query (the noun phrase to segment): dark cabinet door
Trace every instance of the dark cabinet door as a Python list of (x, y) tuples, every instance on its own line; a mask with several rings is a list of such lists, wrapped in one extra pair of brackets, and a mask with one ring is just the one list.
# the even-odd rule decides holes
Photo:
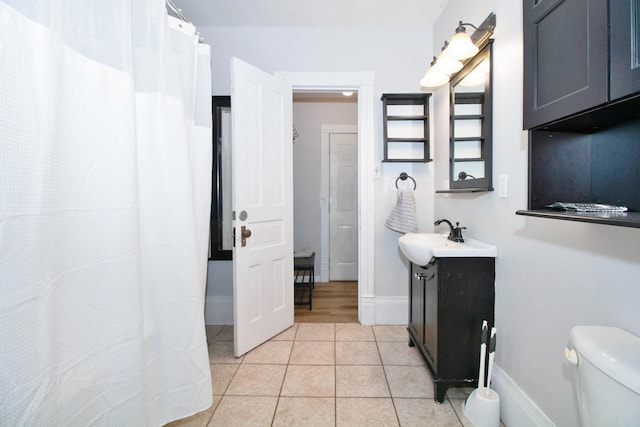
[(441, 334), (439, 341), (440, 355), (446, 355), (440, 362), (440, 374), (446, 378), (465, 378), (476, 382), (478, 378), (478, 357), (480, 349), (481, 331), (482, 321), (486, 320), (490, 328), (494, 323), (494, 308), (495, 292), (493, 284), (495, 279), (495, 262), (493, 258), (473, 258), (441, 258), (439, 268), (440, 304), (439, 326)]
[(414, 343), (424, 351), (424, 311), (425, 297), (424, 282), (423, 278), (424, 274), (424, 269), (421, 267), (411, 263), (410, 280), (410, 288), (409, 292), (410, 296), (409, 317), (409, 328), (414, 338)]
[(608, 100), (608, 57), (607, 0), (523, 0), (524, 58), (524, 91), (523, 124), (524, 129), (528, 129), (563, 118), (601, 104)]
[(610, 21), (610, 95), (612, 101), (640, 91), (640, 0), (609, 0), (610, 13), (609, 17)]
[(424, 327), (425, 345), (426, 351), (431, 360), (431, 365), (434, 371), (438, 373), (438, 361), (439, 357), (438, 350), (438, 332), (439, 324), (438, 320), (439, 314), (439, 302), (438, 279), (437, 275), (438, 271), (438, 264), (434, 263), (425, 273), (424, 284), (425, 293), (424, 318)]

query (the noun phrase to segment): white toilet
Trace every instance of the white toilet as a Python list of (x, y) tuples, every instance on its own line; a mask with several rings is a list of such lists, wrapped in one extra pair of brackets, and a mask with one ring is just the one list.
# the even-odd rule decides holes
[(575, 376), (583, 427), (640, 426), (640, 338), (618, 328), (598, 326), (576, 326), (571, 330), (570, 339), (573, 350), (566, 349), (565, 354), (568, 360), (577, 367)]

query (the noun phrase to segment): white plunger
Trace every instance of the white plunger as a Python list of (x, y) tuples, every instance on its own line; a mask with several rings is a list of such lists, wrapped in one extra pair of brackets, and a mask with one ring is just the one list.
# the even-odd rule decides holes
[(485, 363), (487, 343), (488, 333), (488, 324), (485, 319), (482, 324), (481, 344), (480, 351), (480, 362), (478, 378), (478, 389), (484, 389), (485, 385)]
[(494, 390), (490, 389), (490, 384), (495, 354), (495, 339), (496, 335), (495, 328), (492, 328), (491, 335), (492, 342), (489, 345), (490, 354), (489, 359), (488, 377), (485, 387), (485, 356), (486, 358), (488, 328), (487, 321), (483, 321), (482, 328), (482, 334), (480, 350), (480, 362), (478, 384), (478, 388), (472, 391), (466, 400), (463, 406), (463, 412), (467, 419), (471, 422), (474, 427), (499, 427), (500, 423), (500, 400), (499, 396)]

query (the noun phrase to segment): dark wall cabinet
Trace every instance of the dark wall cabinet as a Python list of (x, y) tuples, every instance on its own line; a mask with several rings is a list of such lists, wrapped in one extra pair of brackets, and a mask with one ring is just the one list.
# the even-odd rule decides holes
[(495, 258), (434, 258), (430, 264), (423, 267), (412, 263), (410, 270), (410, 304), (408, 329), (410, 337), (409, 345), (417, 347), (423, 355), (434, 376), (435, 401), (443, 402), (447, 389), (452, 386), (472, 386), (477, 385), (482, 320), (487, 320), (490, 328), (494, 321), (494, 302)]
[(610, 94), (612, 100), (625, 97), (640, 92), (640, 0), (609, 0), (610, 40)]
[[(640, 22), (638, 18), (639, 0), (524, 0), (523, 16), (524, 42), (524, 88), (523, 129), (530, 129), (564, 120), (575, 115), (584, 114), (637, 94), (640, 89), (640, 72), (638, 66), (640, 62)], [(620, 121), (634, 116), (618, 116), (597, 111), (592, 115), (570, 123), (574, 127), (583, 126), (585, 130), (596, 130), (612, 121)]]
[[(640, 0), (523, 0), (524, 44), (524, 92), (523, 127), (529, 130), (529, 209), (520, 211), (516, 214), (630, 227), (640, 227), (640, 114)], [(621, 214), (598, 213), (586, 214), (552, 211), (546, 206), (557, 201), (610, 204), (629, 207), (629, 212)]]
[(524, 94), (523, 127), (529, 129), (601, 104), (607, 101), (608, 54), (607, 49), (607, 1), (601, 0), (524, 0), (523, 16), (524, 32)]

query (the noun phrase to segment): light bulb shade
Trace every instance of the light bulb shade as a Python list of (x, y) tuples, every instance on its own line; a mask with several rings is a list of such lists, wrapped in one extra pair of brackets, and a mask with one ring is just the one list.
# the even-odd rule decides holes
[(436, 62), (432, 67), (437, 73), (442, 74), (452, 74), (458, 72), (462, 68), (463, 64), (458, 60), (441, 55), (436, 61)]
[(458, 60), (463, 60), (472, 57), (478, 53), (479, 49), (473, 42), (468, 34), (464, 31), (459, 31), (451, 38), (447, 46), (440, 56), (451, 58)]
[(468, 74), (458, 83), (460, 86), (469, 87), (484, 85), (489, 71), (489, 61), (485, 60), (481, 63)]
[(433, 88), (441, 86), (448, 83), (449, 79), (448, 75), (440, 73), (435, 72), (432, 66), (427, 72), (420, 82), (421, 87), (426, 87)]
[(476, 69), (468, 74), (466, 77), (459, 82), (459, 85), (465, 87), (473, 87), (483, 85), (485, 80), (485, 76), (480, 70)]

